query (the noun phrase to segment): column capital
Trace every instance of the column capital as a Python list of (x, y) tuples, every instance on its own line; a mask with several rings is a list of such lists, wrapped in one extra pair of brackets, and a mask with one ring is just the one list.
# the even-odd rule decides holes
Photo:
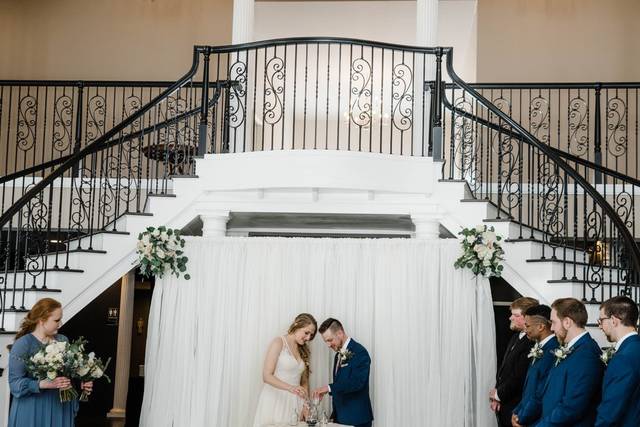
[(437, 208), (430, 212), (411, 213), (411, 219), (415, 226), (415, 238), (434, 239), (438, 239), (440, 234), (439, 230), (440, 222), (443, 216)]
[(229, 211), (207, 211), (209, 212), (204, 212), (199, 215), (203, 223), (202, 237), (206, 238), (217, 237), (223, 237), (226, 235), (227, 227), (227, 223), (229, 219)]

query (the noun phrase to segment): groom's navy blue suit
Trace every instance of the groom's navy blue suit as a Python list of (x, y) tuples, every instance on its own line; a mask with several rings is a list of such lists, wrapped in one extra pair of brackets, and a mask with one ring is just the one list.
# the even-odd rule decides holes
[(352, 353), (352, 357), (338, 365), (338, 353), (334, 359), (334, 382), (329, 385), (331, 395), (333, 399), (333, 418), (337, 423), (360, 427), (370, 426), (373, 420), (373, 413), (369, 393), (369, 379), (371, 359), (367, 351), (362, 345), (351, 339), (347, 346), (347, 350)]

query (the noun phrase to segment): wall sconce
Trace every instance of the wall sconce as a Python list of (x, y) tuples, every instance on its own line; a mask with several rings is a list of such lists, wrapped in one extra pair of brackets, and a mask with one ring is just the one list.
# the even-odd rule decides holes
[(599, 240), (595, 244), (593, 248), (590, 248), (589, 252), (589, 263), (592, 265), (599, 265), (601, 266), (605, 264), (607, 260), (607, 244)]
[(140, 335), (143, 333), (143, 330), (145, 322), (143, 318), (141, 317), (137, 320), (136, 324), (137, 334)]

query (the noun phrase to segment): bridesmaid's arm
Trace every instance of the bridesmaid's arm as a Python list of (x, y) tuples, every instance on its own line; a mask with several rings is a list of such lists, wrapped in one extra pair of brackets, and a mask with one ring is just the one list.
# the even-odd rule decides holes
[(11, 394), (17, 398), (26, 396), (40, 392), (39, 381), (35, 379), (30, 378), (26, 372), (25, 365), (21, 358), (27, 357), (28, 347), (28, 342), (19, 340), (15, 343), (10, 352), (9, 363), (9, 378), (8, 378)]
[(281, 380), (274, 375), (278, 359), (283, 347), (282, 339), (278, 337), (273, 340), (268, 348), (263, 367), (263, 381), (268, 384), (278, 389), (285, 390), (298, 395), (304, 394), (304, 390), (302, 387), (289, 384)]

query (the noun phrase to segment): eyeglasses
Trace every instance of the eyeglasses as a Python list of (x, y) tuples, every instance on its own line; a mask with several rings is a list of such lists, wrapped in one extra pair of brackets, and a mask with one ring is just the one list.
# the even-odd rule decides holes
[(603, 321), (609, 319), (611, 319), (611, 317), (605, 317), (603, 318), (598, 318), (597, 321), (598, 325), (602, 325)]

